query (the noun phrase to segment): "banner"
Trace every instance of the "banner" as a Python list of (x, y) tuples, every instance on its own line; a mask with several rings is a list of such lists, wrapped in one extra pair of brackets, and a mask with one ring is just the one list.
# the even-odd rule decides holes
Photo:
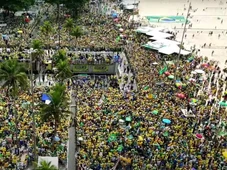
[(185, 23), (186, 21), (185, 17), (183, 16), (146, 16), (146, 18), (147, 18), (149, 22), (158, 23)]
[(88, 72), (89, 68), (88, 65), (82, 64), (80, 65), (73, 65), (73, 71), (76, 72)]
[(97, 73), (103, 72), (104, 73), (108, 71), (108, 66), (104, 65), (97, 65), (93, 66), (93, 72), (99, 72)]

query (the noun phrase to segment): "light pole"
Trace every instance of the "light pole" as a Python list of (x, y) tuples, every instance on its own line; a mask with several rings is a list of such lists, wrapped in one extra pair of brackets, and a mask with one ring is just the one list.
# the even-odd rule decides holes
[(176, 65), (175, 74), (175, 78), (176, 80), (176, 75), (178, 64), (179, 66), (179, 61), (181, 53), (181, 50), (183, 46), (183, 42), (186, 31), (186, 28), (189, 16), (189, 13), (191, 9), (191, 3), (190, 1), (187, 13), (186, 20), (184, 26), (183, 32), (180, 44), (179, 51), (177, 58)]
[(33, 82), (34, 84), (33, 75), (33, 64), (32, 53), (36, 51), (35, 49), (34, 51), (32, 47), (28, 52), (30, 55), (30, 70), (31, 72), (30, 77), (31, 87), (31, 91), (32, 99), (31, 106), (30, 110), (32, 115), (33, 124), (32, 129), (33, 127), (33, 149), (34, 159), (36, 162), (37, 158), (36, 145), (36, 124), (34, 110), (34, 86)]
[(78, 85), (79, 85), (78, 81), (78, 77), (77, 75), (72, 77), (68, 79), (71, 79), (73, 82), (72, 78), (73, 79), (75, 76), (76, 78), (75, 86), (76, 88), (74, 92), (74, 83), (71, 91), (71, 103), (70, 107), (71, 113), (71, 120), (68, 134), (69, 136), (68, 149), (67, 153), (68, 151), (67, 158), (68, 156), (67, 163), (67, 170), (77, 170), (78, 167), (76, 166), (78, 165), (77, 161), (77, 157), (75, 157), (75, 152), (77, 155), (77, 149), (78, 151), (77, 144), (77, 131), (76, 133), (77, 128), (77, 124), (78, 100)]

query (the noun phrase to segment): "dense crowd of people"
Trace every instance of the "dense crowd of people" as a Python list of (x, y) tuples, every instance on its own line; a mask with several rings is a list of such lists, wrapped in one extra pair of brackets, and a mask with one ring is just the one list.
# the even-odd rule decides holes
[[(225, 89), (227, 84), (226, 76), (216, 62), (199, 56), (188, 56), (187, 60), (168, 63), (159, 59), (156, 53), (140, 46), (149, 40), (145, 35), (136, 33), (132, 23), (128, 22), (128, 15), (109, 16), (87, 13), (77, 23), (85, 27), (86, 34), (79, 38), (76, 43), (80, 49), (86, 49), (87, 53), (68, 54), (69, 58), (75, 59), (78, 63), (91, 62), (104, 63), (119, 62), (119, 71), (118, 75), (106, 78), (98, 77), (84, 81), (78, 88), (78, 101), (77, 127), (78, 146), (77, 157), (79, 165), (95, 170), (126, 169), (158, 169), (226, 169), (227, 150), (225, 151), (227, 143), (226, 138), (226, 101), (227, 93)], [(21, 93), (13, 104), (9, 97), (4, 96), (6, 90), (2, 89), (0, 112), (1, 125), (0, 134), (1, 138), (0, 157), (0, 166), (6, 168), (25, 167), (33, 158), (32, 117), (28, 109), (32, 99), (28, 94)], [(69, 123), (69, 119), (63, 119), (57, 130), (57, 137), (53, 137), (54, 126), (53, 122), (42, 123), (37, 115), (37, 147), (39, 156), (58, 156), (61, 163), (65, 163), (67, 158), (66, 153), (68, 136), (67, 132)], [(45, 91), (42, 86), (35, 89), (35, 111), (38, 116), (40, 97), (41, 93)], [(120, 51), (116, 58), (111, 55), (97, 55), (93, 56), (92, 51), (116, 51)], [(69, 49), (67, 33), (65, 30), (62, 45)], [(43, 54), (50, 59), (54, 54), (54, 50), (50, 49)], [(4, 49), (0, 54), (2, 58), (9, 55)], [(15, 105), (17, 109), (12, 109), (11, 105)], [(69, 81), (68, 88), (73, 85)]]

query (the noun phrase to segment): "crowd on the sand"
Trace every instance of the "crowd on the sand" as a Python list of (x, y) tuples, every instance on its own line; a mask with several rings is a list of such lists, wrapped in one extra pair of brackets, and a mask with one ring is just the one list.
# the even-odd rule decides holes
[[(117, 48), (124, 50), (129, 62), (119, 53), (119, 67), (123, 71), (118, 77), (118, 83), (114, 76), (110, 84), (104, 88), (94, 88), (96, 83), (98, 87), (104, 86), (102, 83), (90, 81), (79, 86), (78, 93), (78, 106), (77, 123), (78, 149), (77, 158), (79, 165), (95, 170), (126, 169), (130, 170), (145, 169), (170, 169), (192, 169), (196, 170), (205, 169), (226, 169), (227, 145), (226, 134), (226, 105), (224, 101), (227, 96), (225, 89), (227, 83), (226, 76), (215, 62), (199, 56), (188, 57), (188, 59), (166, 65), (165, 61), (159, 60), (156, 53), (145, 49), (140, 46), (148, 41), (148, 37), (136, 33), (127, 19), (128, 15), (122, 15), (115, 18), (104, 16), (96, 16), (89, 13), (77, 22), (86, 27), (88, 34), (82, 36), (76, 43), (84, 49), (101, 49), (108, 50)], [(1, 99), (0, 116), (1, 120), (0, 129), (1, 140), (0, 155), (0, 166), (6, 169), (12, 169), (16, 166), (24, 167), (33, 159), (32, 150), (33, 143), (32, 134), (32, 117), (28, 109), (31, 101), (31, 96), (27, 94), (20, 94), (13, 104), (2, 88)], [(66, 161), (66, 143), (68, 139), (67, 130), (69, 123), (67, 119), (63, 120), (58, 129), (58, 140), (53, 141), (53, 122), (41, 123), (38, 117), (37, 124), (37, 142), (39, 155), (52, 156), (59, 156), (61, 162)], [(40, 101), (40, 93), (46, 90), (37, 88), (35, 92), (35, 110), (38, 116), (39, 109), (37, 105)], [(15, 143), (16, 133), (20, 143)], [(117, 85), (123, 86), (120, 91)], [(15, 110), (11, 105), (17, 106)], [(72, 84), (68, 83), (69, 89)], [(133, 86), (136, 82), (137, 88)]]

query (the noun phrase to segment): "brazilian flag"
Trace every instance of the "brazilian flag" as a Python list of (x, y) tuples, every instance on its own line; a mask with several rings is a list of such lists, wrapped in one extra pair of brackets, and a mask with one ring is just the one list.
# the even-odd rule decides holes
[(161, 75), (167, 71), (168, 69), (168, 67), (166, 65), (164, 68), (159, 71), (160, 76)]

